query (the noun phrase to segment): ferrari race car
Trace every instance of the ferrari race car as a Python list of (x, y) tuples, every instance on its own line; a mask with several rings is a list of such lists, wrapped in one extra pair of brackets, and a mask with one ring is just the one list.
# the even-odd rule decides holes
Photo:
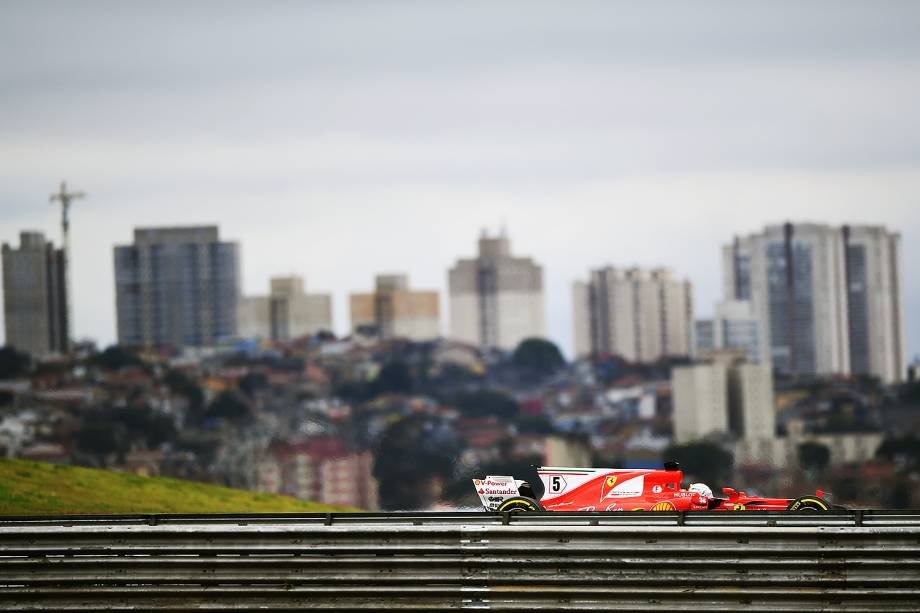
[(666, 462), (663, 469), (625, 469), (541, 467), (537, 471), (543, 485), (543, 495), (538, 501), (531, 484), (510, 476), (488, 476), (483, 479), (474, 479), (473, 483), (486, 511), (516, 512), (531, 511), (682, 511), (692, 510), (738, 511), (751, 510), (826, 511), (836, 507), (826, 500), (823, 491), (793, 499), (754, 496), (725, 487), (722, 496), (715, 496), (706, 484), (696, 483), (685, 489), (681, 486), (683, 474), (676, 462)]

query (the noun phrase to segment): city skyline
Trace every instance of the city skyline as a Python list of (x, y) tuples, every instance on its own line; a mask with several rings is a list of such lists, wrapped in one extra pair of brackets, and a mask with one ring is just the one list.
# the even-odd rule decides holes
[(89, 195), (72, 208), (73, 328), (77, 338), (115, 339), (115, 308), (111, 248), (141, 226), (220, 224), (222, 236), (241, 243), (243, 295), (261, 294), (272, 276), (295, 274), (334, 296), (336, 333), (348, 331), (347, 298), (377, 272), (404, 271), (415, 286), (437, 289), (447, 305), (447, 270), (457, 258), (471, 257), (480, 228), (507, 225), (517, 251), (544, 265), (547, 334), (572, 356), (571, 282), (604, 265), (670, 268), (693, 283), (697, 318), (709, 316), (721, 293), (720, 244), (781, 222), (882, 225), (903, 235), (908, 359), (920, 353), (920, 281), (910, 268), (920, 257), (920, 37), (920, 5), (900, 3), (777, 3), (754, 7), (716, 1), (692, 6), (584, 3), (579, 11), (549, 5), (472, 3), (459, 7), (363, 3), (323, 6), (239, 4), (120, 4), (7, 3), (0, 26), (0, 75), (7, 87), (0, 103), (0, 240), (13, 243), (21, 230), (37, 229), (59, 245), (59, 211), (46, 197), (63, 178)]
[[(178, 226), (174, 224), (170, 226), (138, 228), (134, 228), (133, 233), (136, 242), (138, 236), (146, 237), (148, 234), (156, 240), (158, 236), (171, 237), (167, 240), (173, 241), (172, 235), (183, 235), (188, 234), (197, 236), (203, 232), (208, 234), (210, 240), (215, 240), (219, 226)], [(579, 356), (578, 343), (579, 343), (577, 330), (580, 324), (583, 328), (587, 324), (583, 320), (586, 315), (578, 310), (585, 307), (579, 304), (579, 298), (578, 287), (585, 286), (584, 279), (574, 279), (570, 288), (574, 287), (575, 291), (572, 296), (571, 311), (571, 320), (569, 324), (573, 331), (572, 341), (575, 346), (571, 349), (563, 346), (562, 349), (571, 353), (569, 357), (573, 359)], [(704, 307), (701, 311), (693, 298), (692, 303), (692, 311), (688, 313), (688, 325), (692, 327), (711, 319), (713, 311), (718, 314), (720, 305), (724, 304), (724, 291), (737, 292), (732, 281), (727, 275), (726, 271), (722, 269), (723, 284), (727, 284), (722, 288), (723, 296), (715, 301), (710, 309)], [(356, 322), (354, 312), (354, 304), (355, 297), (365, 295), (350, 290), (347, 295), (348, 307), (348, 317), (345, 323), (334, 321), (331, 327), (335, 332), (344, 336), (352, 334), (356, 326), (366, 323), (362, 320)], [(237, 336), (244, 337), (251, 332), (253, 322), (249, 322), (248, 309), (242, 309), (243, 304), (249, 301), (260, 299), (258, 295), (244, 293), (242, 287), (238, 287), (237, 297), (241, 311), (234, 306), (230, 309), (237, 312), (239, 317), (244, 317), (246, 321), (238, 322)], [(436, 324), (440, 327), (441, 337), (457, 340), (456, 336), (451, 334), (450, 314), (442, 314), (433, 319), (431, 325), (426, 326), (426, 330), (435, 329), (431, 326)], [(299, 275), (293, 274), (288, 276), (280, 275), (275, 275), (268, 279), (274, 293), (276, 284), (293, 284), (299, 287), (299, 291), (303, 292), (304, 279)], [(503, 249), (507, 251), (510, 238), (504, 225), (500, 233), (494, 237), (490, 237), (485, 229), (484, 229), (479, 239), (481, 252), (483, 242), (490, 244), (494, 243), (504, 245)], [(379, 289), (380, 282), (387, 283), (391, 281), (406, 284), (406, 275), (401, 273), (378, 273), (374, 275)], [(330, 293), (311, 295), (310, 293), (309, 298), (318, 298), (326, 301), (325, 309), (328, 311), (330, 307), (335, 305), (335, 301)], [(665, 267), (657, 267), (651, 271), (656, 274), (665, 274), (676, 283), (679, 279), (672, 279), (673, 272)], [(629, 268), (623, 267), (608, 267), (602, 270), (613, 271), (619, 270), (631, 273), (642, 270), (634, 267)], [(243, 250), (238, 240), (227, 244), (232, 246), (236, 258), (240, 259), (239, 252)], [(732, 248), (723, 244), (720, 248), (722, 254), (723, 268), (726, 264), (724, 259)], [(125, 250), (125, 246), (115, 244), (114, 249), (116, 266), (118, 263), (120, 250)], [(688, 327), (687, 333), (688, 353), (693, 353), (693, 344)], [(693, 296), (693, 280), (686, 279), (687, 286), (688, 295)], [(433, 295), (436, 302), (440, 300), (443, 290), (437, 289)], [(532, 260), (529, 256), (525, 256), (519, 261), (526, 262), (532, 266)], [(317, 328), (315, 322), (312, 327), (316, 330), (331, 328), (322, 324)], [(113, 277), (118, 285), (119, 274), (117, 270), (113, 270)], [(880, 230), (884, 231), (889, 229), (879, 226), (873, 226), (870, 230)], [(449, 288), (446, 292), (447, 299), (443, 302), (450, 304), (450, 293)], [(269, 337), (261, 330), (256, 336), (264, 338)], [(242, 267), (242, 262), (237, 262), (235, 275), (238, 275), (238, 269)], [(447, 273), (448, 279), (456, 266), (456, 262)], [(780, 225), (775, 224), (766, 227), (767, 230), (774, 229)], [(540, 302), (545, 303), (546, 297), (540, 294)], [(435, 338), (428, 333), (421, 336), (427, 338)], [(265, 315), (263, 324), (267, 326), (268, 316)], [(558, 341), (548, 334), (544, 336), (557, 342)], [(323, 316), (325, 321), (329, 322), (329, 314)], [(857, 227), (857, 231), (862, 232), (865, 228)], [(22, 231), (23, 236), (27, 235), (30, 231)], [(79, 340), (83, 338), (78, 336), (72, 340)], [(908, 363), (911, 363), (911, 356), (908, 356)], [(582, 338), (581, 343), (588, 342)], [(686, 281), (679, 280), (681, 285)], [(909, 317), (905, 317), (905, 321), (909, 321)], [(345, 328), (345, 332), (341, 332), (341, 328)], [(263, 295), (261, 299), (268, 300)], [(678, 353), (671, 352), (670, 354), (677, 355)], [(116, 329), (118, 324), (116, 316)], [(585, 349), (580, 352), (585, 354)]]

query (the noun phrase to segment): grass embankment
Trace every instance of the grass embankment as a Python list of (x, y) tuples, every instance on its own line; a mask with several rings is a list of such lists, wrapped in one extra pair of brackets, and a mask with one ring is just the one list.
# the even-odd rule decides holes
[(0, 460), (0, 515), (117, 514), (160, 513), (293, 513), (349, 511), (357, 510), (299, 500), (291, 497), (253, 492), (163, 477), (144, 477), (128, 473), (17, 460)]

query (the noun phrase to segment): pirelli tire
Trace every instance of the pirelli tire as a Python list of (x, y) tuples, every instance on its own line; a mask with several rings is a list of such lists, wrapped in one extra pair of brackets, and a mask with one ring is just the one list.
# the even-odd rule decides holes
[(828, 511), (836, 507), (823, 498), (812, 495), (806, 495), (795, 499), (787, 506), (787, 511), (801, 512), (805, 511), (809, 512), (814, 511)]
[(539, 502), (532, 498), (520, 496), (505, 499), (499, 506), (497, 510), (501, 512), (519, 513), (526, 512), (542, 512), (544, 509)]

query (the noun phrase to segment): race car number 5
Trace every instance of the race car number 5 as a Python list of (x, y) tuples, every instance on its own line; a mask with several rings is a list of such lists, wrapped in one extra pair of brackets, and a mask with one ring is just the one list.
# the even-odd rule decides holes
[(550, 476), (550, 491), (553, 493), (558, 493), (564, 490), (566, 486), (566, 482), (563, 476), (558, 475)]

